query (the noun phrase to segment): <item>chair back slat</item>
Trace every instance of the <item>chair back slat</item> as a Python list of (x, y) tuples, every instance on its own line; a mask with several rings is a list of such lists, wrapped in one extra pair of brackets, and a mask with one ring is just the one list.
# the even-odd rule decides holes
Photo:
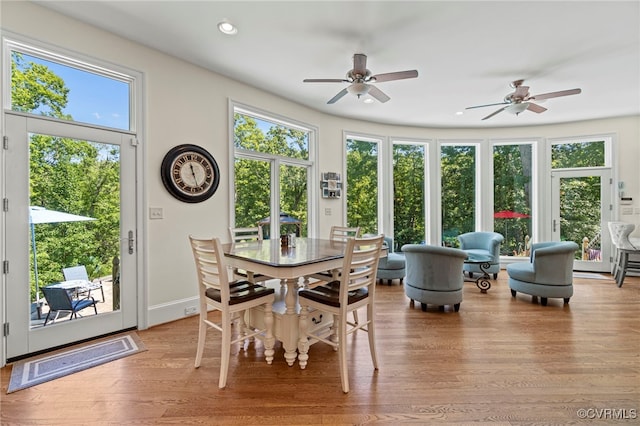
[(345, 252), (340, 290), (340, 296), (341, 306), (346, 306), (349, 293), (366, 287), (372, 297), (375, 290), (377, 268), (384, 238), (383, 234), (375, 237), (355, 238), (351, 238), (347, 240), (347, 246)]
[(235, 228), (231, 227), (230, 226), (229, 231), (231, 242), (239, 242), (262, 241), (263, 239), (263, 233), (261, 227), (239, 227)]
[(221, 243), (218, 238), (206, 239), (199, 239), (189, 236), (190, 240), (200, 287), (200, 291), (204, 293), (209, 287), (220, 291), (221, 297), (221, 303), (228, 304), (230, 297), (229, 284), (227, 268), (223, 260), (223, 255)]
[(361, 229), (360, 227), (350, 227), (332, 226), (330, 234), (330, 241), (340, 241), (344, 242), (349, 238), (356, 238), (360, 237), (360, 233)]

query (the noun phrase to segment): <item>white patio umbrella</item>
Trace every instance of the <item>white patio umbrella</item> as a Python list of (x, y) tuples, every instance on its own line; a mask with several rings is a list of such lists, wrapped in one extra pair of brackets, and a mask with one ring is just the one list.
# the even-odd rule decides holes
[(59, 223), (64, 222), (92, 221), (97, 219), (91, 217), (76, 215), (68, 213), (52, 210), (37, 206), (30, 206), (29, 211), (29, 221), (31, 233), (34, 267), (34, 275), (36, 286), (36, 302), (39, 303), (39, 288), (38, 273), (36, 253), (35, 224)]

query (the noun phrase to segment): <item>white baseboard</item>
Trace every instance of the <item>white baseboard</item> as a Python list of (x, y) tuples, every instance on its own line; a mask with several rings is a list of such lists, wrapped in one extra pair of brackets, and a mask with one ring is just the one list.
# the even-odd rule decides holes
[[(149, 327), (173, 321), (187, 317), (199, 314), (199, 297), (194, 297), (192, 298), (184, 299), (158, 305), (150, 306), (148, 312), (148, 325)], [(192, 314), (188, 309), (195, 309)]]

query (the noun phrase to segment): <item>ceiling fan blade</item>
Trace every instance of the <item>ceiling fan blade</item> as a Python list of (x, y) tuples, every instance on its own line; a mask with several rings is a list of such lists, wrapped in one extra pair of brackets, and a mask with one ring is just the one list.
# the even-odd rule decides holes
[(336, 83), (349, 82), (348, 80), (344, 79), (304, 79), (303, 82), (308, 83)]
[(384, 103), (390, 100), (390, 97), (386, 95), (386, 94), (376, 87), (372, 85), (370, 85), (368, 94), (370, 95), (377, 100), (382, 103)]
[(553, 92), (542, 94), (532, 96), (528, 99), (539, 100), (537, 101), (552, 98), (572, 95), (579, 94), (581, 93), (581, 89), (577, 88), (575, 89), (565, 90), (561, 91)]
[(365, 75), (367, 67), (366, 69), (367, 56), (363, 54), (354, 54), (353, 60), (354, 64), (353, 74), (358, 74)]
[(533, 103), (532, 102), (528, 102), (528, 106), (527, 109), (533, 112), (537, 113), (541, 113), (547, 110), (547, 109), (543, 107)]
[(481, 119), (484, 120), (488, 119), (490, 118), (505, 110), (508, 107), (506, 106), (502, 108), (497, 110), (489, 115)]
[(326, 103), (328, 104), (332, 104), (339, 100), (340, 99), (348, 93), (347, 89), (346, 88), (342, 90), (331, 99)]
[(371, 77), (371, 80), (374, 80), (376, 82), (383, 82), (397, 80), (412, 78), (418, 77), (418, 70), (408, 70), (408, 71), (385, 73), (376, 75)]
[(480, 105), (468, 107), (464, 108), (466, 109), (473, 109), (486, 107), (491, 106), (504, 105), (508, 105), (511, 103), (505, 102), (501, 102), (497, 103), (494, 103), (490, 104)]

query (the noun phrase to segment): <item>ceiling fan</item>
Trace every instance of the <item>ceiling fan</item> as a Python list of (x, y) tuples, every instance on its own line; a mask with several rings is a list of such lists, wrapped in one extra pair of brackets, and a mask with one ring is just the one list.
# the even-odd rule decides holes
[(345, 79), (304, 79), (303, 82), (308, 83), (351, 83), (348, 87), (342, 90), (326, 103), (333, 104), (348, 93), (354, 94), (359, 98), (367, 94), (379, 101), (383, 103), (388, 101), (391, 98), (371, 83), (391, 81), (412, 78), (416, 78), (418, 74), (417, 70), (412, 70), (379, 74), (373, 76), (370, 70), (366, 68), (367, 56), (363, 54), (354, 54), (353, 59), (354, 65), (353, 69), (347, 72)]
[(529, 95), (529, 86), (523, 86), (524, 79), (512, 81), (511, 85), (516, 91), (505, 96), (503, 102), (468, 107), (465, 109), (472, 109), (500, 105), (507, 105), (482, 118), (483, 121), (490, 118), (505, 110), (517, 115), (526, 109), (540, 114), (548, 109), (531, 102), (535, 100), (539, 101), (551, 98), (573, 95), (581, 93), (581, 88), (553, 92), (536, 95)]

